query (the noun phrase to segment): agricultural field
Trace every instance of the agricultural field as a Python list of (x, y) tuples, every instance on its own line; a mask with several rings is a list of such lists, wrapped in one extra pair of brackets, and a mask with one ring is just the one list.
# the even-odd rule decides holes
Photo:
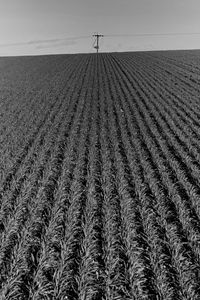
[(25, 57), (0, 57), (0, 300), (7, 300), (191, 300), (200, 300), (200, 51), (175, 51), (84, 54)]

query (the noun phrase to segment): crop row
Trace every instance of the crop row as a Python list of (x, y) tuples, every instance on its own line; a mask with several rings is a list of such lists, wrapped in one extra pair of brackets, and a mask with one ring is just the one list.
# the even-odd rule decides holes
[[(0, 299), (93, 300), (142, 299), (181, 300), (200, 299), (199, 275), (200, 271), (200, 179), (200, 155), (198, 82), (199, 68), (193, 64), (199, 59), (197, 54), (182, 53), (180, 57), (175, 53), (121, 53), (90, 55), (77, 55), (29, 58), (13, 60), (13, 75), (9, 61), (0, 61), (0, 65), (7, 69), (4, 80), (11, 88), (11, 92), (4, 90), (2, 98), (6, 108), (0, 116), (2, 140), (4, 144), (0, 149), (5, 161), (0, 188)], [(23, 74), (13, 84), (14, 76), (23, 70)], [(9, 149), (9, 143), (16, 140), (15, 147)], [(16, 100), (12, 97), (16, 88)]]

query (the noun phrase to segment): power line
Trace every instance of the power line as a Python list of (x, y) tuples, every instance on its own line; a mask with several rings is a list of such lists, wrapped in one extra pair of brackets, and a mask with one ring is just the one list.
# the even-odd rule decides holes
[(200, 35), (200, 32), (183, 33), (183, 32), (181, 33), (142, 33), (126, 34), (113, 34), (103, 35), (106, 37), (132, 37), (149, 36), (173, 36), (190, 35)]
[(49, 39), (37, 40), (33, 40), (25, 42), (20, 42), (10, 43), (0, 44), (0, 47), (21, 46), (28, 45), (26, 46), (30, 45), (47, 44), (55, 43), (60, 42), (68, 41), (73, 40), (78, 40), (82, 39), (91, 38), (91, 36), (78, 36), (74, 37), (70, 37), (60, 38)]
[(143, 33), (125, 34), (113, 34), (101, 35), (97, 33), (92, 36), (97, 38), (96, 39), (93, 45), (93, 47), (97, 50), (97, 54), (99, 50), (99, 38), (102, 37), (149, 37), (147, 36), (151, 37), (158, 36), (158, 37), (165, 36), (181, 36), (200, 35), (200, 33), (198, 32), (194, 32), (186, 33), (182, 32), (176, 33), (171, 33), (167, 32), (169, 33)]
[[(93, 37), (96, 37), (96, 41), (93, 43), (97, 45), (94, 46), (98, 54), (99, 46), (99, 38), (102, 37), (149, 37), (176, 36), (191, 36), (200, 35), (200, 32), (187, 32), (189, 33), (183, 32), (171, 33), (167, 32), (169, 33), (143, 33), (123, 34), (113, 34), (99, 35), (98, 33), (93, 35)], [(57, 43), (67, 41), (79, 40), (91, 38), (91, 35), (87, 35), (83, 36), (74, 36), (61, 38), (47, 39), (39, 40), (35, 40), (24, 42), (20, 42), (10, 43), (0, 44), (0, 47), (7, 47), (29, 45), (49, 44), (53, 43)]]

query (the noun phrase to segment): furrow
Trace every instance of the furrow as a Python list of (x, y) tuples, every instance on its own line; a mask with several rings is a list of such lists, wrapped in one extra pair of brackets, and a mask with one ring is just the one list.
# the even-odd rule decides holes
[[(179, 278), (185, 296), (189, 298), (189, 294), (188, 296), (187, 292), (189, 288), (193, 294), (194, 299), (198, 299), (199, 295), (198, 274), (198, 265), (197, 265), (189, 245), (182, 240), (184, 234), (180, 231), (181, 227), (176, 225), (176, 226), (172, 231), (170, 227), (169, 220), (168, 218), (168, 224), (166, 221), (166, 233), (170, 242), (171, 246), (178, 251), (173, 255), (175, 258), (176, 266), (180, 275)], [(138, 150), (139, 154), (142, 150), (142, 154), (141, 160), (142, 158), (144, 164), (146, 160), (144, 157), (148, 155), (144, 153), (145, 148), (145, 144), (146, 144), (149, 149), (152, 142), (147, 134), (143, 134), (143, 131), (139, 132), (140, 140), (142, 135), (144, 136), (145, 143), (142, 143)], [(152, 160), (151, 155), (155, 155), (158, 153), (157, 149), (153, 149), (149, 155), (149, 163)], [(146, 165), (148, 166), (146, 173), (147, 175), (149, 171), (150, 165)], [(185, 261), (181, 259), (181, 258), (185, 252)], [(134, 119), (134, 121), (139, 111), (136, 110), (136, 113)], [(134, 128), (130, 132), (138, 132)], [(150, 180), (153, 179), (150, 175)], [(123, 109), (126, 109), (125, 105)], [(178, 247), (177, 243), (180, 245)], [(173, 195), (176, 197), (176, 194)], [(188, 253), (187, 255), (186, 257), (186, 253)], [(134, 144), (137, 145), (137, 143)], [(135, 140), (135, 135), (134, 138)], [(138, 141), (139, 143), (139, 138)], [(153, 163), (152, 166), (153, 168)], [(178, 217), (177, 220), (178, 222)], [(164, 221), (163, 224), (164, 226)]]
[[(115, 109), (113, 98), (115, 97), (115, 92), (113, 96), (112, 84), (108, 83), (108, 99), (107, 103), (108, 107), (107, 116), (109, 120), (109, 127), (113, 150), (115, 155), (115, 166), (119, 173), (117, 174), (118, 190), (121, 198), (122, 216), (124, 227), (124, 234), (127, 253), (129, 260), (129, 274), (133, 296), (137, 299), (156, 299), (158, 296), (155, 280), (155, 275), (153, 271), (152, 263), (150, 255), (150, 247), (147, 234), (143, 220), (145, 219), (141, 210), (142, 208), (140, 201), (141, 200), (138, 194), (134, 183), (135, 181), (133, 177), (132, 171), (130, 168), (130, 162), (127, 157), (127, 153), (124, 148), (125, 146), (120, 133), (118, 125), (119, 120), (116, 120)], [(110, 69), (106, 71), (110, 74)]]
[(88, 171), (88, 157), (90, 144), (89, 143), (89, 137), (92, 124), (92, 112), (93, 112), (95, 103), (92, 98), (92, 90), (94, 83), (93, 73), (94, 71), (94, 61), (92, 60), (90, 72), (91, 76), (89, 78), (88, 86), (86, 87), (87, 93), (85, 96), (88, 103), (87, 110), (85, 110), (84, 118), (82, 124), (76, 164), (72, 177), (72, 185), (70, 186), (69, 197), (69, 207), (66, 213), (66, 230), (62, 245), (61, 259), (59, 267), (56, 273), (56, 297), (63, 300), (67, 298), (78, 299), (80, 279), (81, 280), (79, 267), (82, 261), (81, 252), (81, 247), (84, 237), (83, 227), (86, 198), (86, 190)]
[(52, 213), (46, 233), (42, 242), (41, 256), (39, 261), (37, 270), (34, 277), (32, 297), (34, 299), (41, 299), (41, 297), (45, 297), (45, 299), (50, 299), (56, 294), (56, 290), (58, 286), (58, 271), (61, 261), (65, 232), (67, 229), (66, 224), (67, 212), (70, 205), (70, 190), (72, 183), (73, 173), (77, 162), (78, 150), (81, 134), (81, 127), (84, 123), (85, 113), (89, 111), (90, 102), (86, 102), (87, 96), (87, 89), (81, 96), (81, 97), (84, 104), (81, 111), (77, 113), (71, 133), (68, 139), (62, 170), (62, 174), (58, 182), (58, 187), (55, 196), (55, 204), (52, 210)]
[[(16, 174), (18, 170), (21, 166), (26, 157), (31, 149), (35, 144), (38, 138), (40, 143), (42, 147), (42, 141), (44, 137), (46, 129), (43, 130), (44, 126), (48, 129), (49, 124), (53, 123), (56, 115), (60, 109), (63, 103), (62, 92), (68, 86), (64, 86), (58, 94), (58, 95), (52, 103), (50, 101), (49, 105), (48, 110), (46, 114), (44, 114), (44, 117), (38, 125), (36, 130), (32, 133), (27, 142), (26, 145), (21, 152), (16, 160), (15, 164), (9, 172), (9, 173), (5, 178), (2, 185), (1, 190), (1, 199), (2, 197), (4, 192), (11, 187), (12, 181), (15, 177)], [(75, 69), (74, 66), (69, 75), (69, 79), (71, 75), (72, 75), (76, 68)]]
[[(28, 296), (31, 292), (31, 287), (35, 271), (36, 271), (40, 255), (41, 239), (44, 235), (50, 219), (52, 207), (54, 206), (54, 193), (57, 188), (57, 183), (62, 171), (62, 164), (64, 159), (66, 144), (66, 140), (70, 132), (74, 117), (76, 113), (78, 105), (78, 101), (76, 97), (75, 104), (70, 107), (74, 110), (71, 119), (67, 119), (67, 124), (64, 122), (58, 139), (58, 141), (51, 158), (51, 162), (47, 171), (46, 178), (44, 178), (44, 182), (38, 193), (37, 198), (32, 210), (30, 219), (25, 228), (22, 239), (19, 244), (15, 261), (11, 267), (11, 273), (9, 277), (9, 282), (3, 287), (2, 293), (8, 297), (10, 294), (20, 294), (22, 298)], [(18, 281), (12, 280), (18, 278)]]

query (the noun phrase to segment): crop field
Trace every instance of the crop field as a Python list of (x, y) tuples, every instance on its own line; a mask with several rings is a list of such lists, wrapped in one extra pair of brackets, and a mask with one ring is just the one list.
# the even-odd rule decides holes
[(7, 300), (191, 300), (200, 300), (200, 51), (177, 51), (110, 53), (42, 56), (34, 57), (0, 57), (0, 300)]

